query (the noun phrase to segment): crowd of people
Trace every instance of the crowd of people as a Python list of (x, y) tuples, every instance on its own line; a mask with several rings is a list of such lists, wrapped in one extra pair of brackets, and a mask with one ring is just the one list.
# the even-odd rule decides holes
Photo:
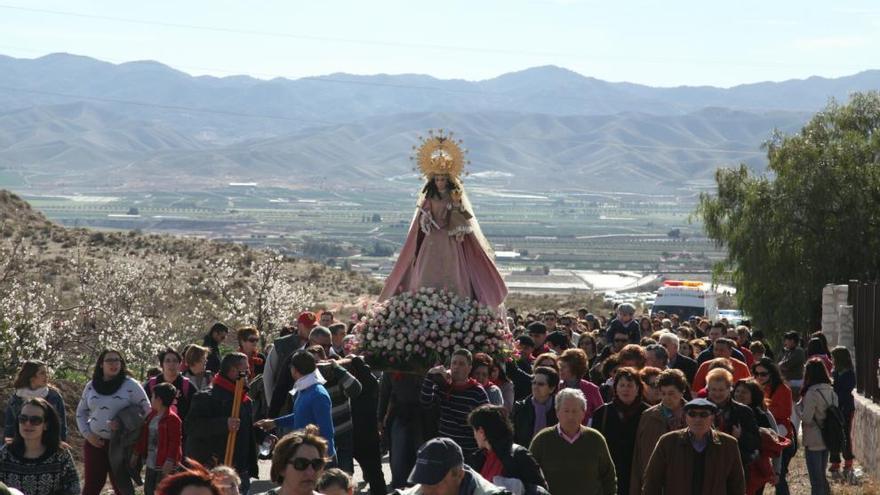
[[(760, 494), (771, 485), (777, 494), (788, 494), (788, 469), (801, 443), (813, 494), (826, 494), (831, 480), (852, 476), (853, 455), (848, 441), (827, 444), (826, 419), (840, 412), (846, 438), (850, 433), (854, 408), (855, 373), (850, 353), (844, 346), (830, 349), (821, 331), (803, 338), (798, 332), (785, 333), (782, 348), (774, 350), (758, 329), (695, 317), (684, 320), (663, 313), (637, 318), (633, 306), (622, 303), (607, 320), (584, 309), (572, 313), (521, 314), (510, 308), (506, 318), (515, 338), (515, 354), (503, 363), (461, 348), (425, 374), (372, 370), (358, 353), (353, 323), (338, 322), (332, 313), (304, 313), (269, 344), (253, 326), (232, 331), (220, 322), (209, 328), (201, 345), (164, 349), (143, 381), (134, 379), (122, 351), (108, 348), (99, 354), (76, 409), (76, 427), (83, 438), (83, 476), (80, 480), (68, 443), (67, 405), (50, 380), (48, 364), (30, 360), (21, 365), (5, 415), (5, 446), (0, 447), (0, 482), (29, 495), (100, 494), (108, 480), (117, 494), (131, 494), (141, 484), (145, 494), (247, 494), (258, 473), (258, 459), (271, 459), (272, 495), (353, 494), (355, 461), (370, 495), (541, 494)], [(383, 452), (389, 453), (391, 478), (387, 481), (382, 469)]]

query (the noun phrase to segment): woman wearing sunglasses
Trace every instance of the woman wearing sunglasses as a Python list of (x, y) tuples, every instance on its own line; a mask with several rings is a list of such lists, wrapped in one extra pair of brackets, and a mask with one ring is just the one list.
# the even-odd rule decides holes
[(17, 417), (24, 402), (32, 398), (43, 398), (52, 405), (59, 414), (60, 422), (60, 437), (62, 442), (67, 441), (67, 426), (65, 416), (65, 404), (59, 391), (49, 383), (48, 367), (45, 363), (35, 360), (27, 360), (23, 364), (13, 384), (15, 391), (7, 404), (5, 416), (5, 438), (7, 443), (11, 442), (18, 427)]
[(763, 388), (765, 398), (768, 402), (768, 409), (776, 421), (779, 434), (791, 440), (791, 445), (784, 450), (776, 467), (778, 479), (776, 486), (776, 493), (783, 495), (788, 495), (789, 489), (786, 478), (791, 460), (797, 452), (798, 446), (797, 436), (791, 421), (793, 410), (792, 392), (788, 385), (784, 382), (780, 368), (770, 357), (763, 357), (753, 365), (752, 372), (755, 379)]
[(318, 427), (314, 425), (309, 425), (304, 428), (285, 435), (275, 446), (270, 473), (271, 479), (280, 486), (261, 495), (318, 495), (314, 490), (326, 464), (327, 442), (320, 436)]
[(31, 398), (24, 402), (17, 417), (18, 426), (11, 444), (0, 447), (0, 481), (29, 495), (72, 495), (80, 493), (80, 484), (73, 458), (68, 450), (61, 448), (59, 415), (55, 410), (44, 398)]

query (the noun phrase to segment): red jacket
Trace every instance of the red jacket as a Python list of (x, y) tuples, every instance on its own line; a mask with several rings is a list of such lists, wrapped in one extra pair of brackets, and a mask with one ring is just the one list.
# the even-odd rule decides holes
[(791, 420), (792, 412), (792, 394), (791, 389), (784, 383), (779, 385), (771, 396), (771, 389), (769, 385), (764, 388), (765, 395), (765, 399), (769, 401), (768, 408), (778, 425), (784, 426), (787, 432), (785, 436), (790, 439), (793, 438), (794, 429)]
[[(169, 458), (176, 465), (180, 463), (182, 458), (182, 448), (181, 444), (182, 432), (182, 423), (180, 418), (176, 413), (169, 409), (163, 417), (159, 420), (158, 431), (158, 442), (156, 460), (156, 468), (161, 468)], [(134, 448), (134, 452), (142, 456), (146, 456), (148, 442), (150, 421), (154, 418), (157, 412), (153, 409), (148, 415), (144, 421), (139, 439)]]

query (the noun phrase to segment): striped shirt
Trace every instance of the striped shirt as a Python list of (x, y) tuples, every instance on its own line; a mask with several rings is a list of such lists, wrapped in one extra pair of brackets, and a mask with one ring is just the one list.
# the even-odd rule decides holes
[(429, 408), (439, 401), (440, 414), (439, 425), (439, 435), (450, 438), (461, 447), (466, 459), (478, 450), (472, 430), (468, 424), (467, 419), (470, 412), (480, 405), (489, 404), (489, 399), (485, 390), (480, 386), (473, 387), (462, 390), (440, 391), (438, 385), (427, 375), (423, 381), (420, 400), (423, 407)]

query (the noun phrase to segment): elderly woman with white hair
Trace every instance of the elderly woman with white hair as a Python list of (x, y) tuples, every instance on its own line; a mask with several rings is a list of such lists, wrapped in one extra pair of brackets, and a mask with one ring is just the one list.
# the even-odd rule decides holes
[(555, 406), (559, 423), (555, 426), (543, 429), (532, 440), (530, 451), (541, 467), (550, 490), (555, 495), (570, 495), (593, 494), (614, 495), (617, 491), (616, 472), (607, 444), (601, 434), (595, 430), (581, 425), (586, 412), (587, 402), (581, 390), (567, 388), (559, 391), (555, 398)]

